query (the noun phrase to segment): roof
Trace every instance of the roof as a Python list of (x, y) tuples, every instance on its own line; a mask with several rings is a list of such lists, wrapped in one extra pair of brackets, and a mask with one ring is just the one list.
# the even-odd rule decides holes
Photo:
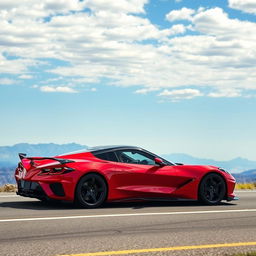
[(73, 154), (88, 152), (99, 152), (111, 150), (120, 149), (141, 149), (141, 148), (136, 146), (122, 145), (107, 145), (103, 146), (99, 146), (91, 147), (83, 149), (76, 151), (71, 152), (59, 155), (61, 156)]
[(107, 150), (119, 149), (124, 148), (135, 149), (139, 149), (141, 148), (136, 146), (122, 145), (107, 145), (103, 146), (97, 146), (88, 148), (86, 151), (92, 152), (96, 151)]
[[(86, 149), (84, 149), (77, 151), (64, 154), (61, 156), (66, 155), (74, 154), (78, 153), (91, 152), (95, 155), (97, 155), (101, 153), (105, 153), (109, 151), (112, 151), (120, 149), (124, 150), (127, 149), (131, 149), (140, 150), (144, 152), (148, 153), (156, 157), (160, 157), (159, 156), (146, 150), (142, 148), (137, 146), (123, 145), (106, 145), (104, 146), (100, 146), (90, 147)], [(175, 165), (171, 162), (166, 160), (161, 157), (159, 158), (163, 159), (166, 162), (172, 165)]]

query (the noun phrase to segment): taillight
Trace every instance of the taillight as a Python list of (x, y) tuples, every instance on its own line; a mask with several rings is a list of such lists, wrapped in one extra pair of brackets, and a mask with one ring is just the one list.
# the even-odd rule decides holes
[(67, 167), (57, 167), (53, 168), (46, 168), (42, 169), (39, 175), (48, 175), (63, 174), (69, 173), (75, 170), (75, 169)]

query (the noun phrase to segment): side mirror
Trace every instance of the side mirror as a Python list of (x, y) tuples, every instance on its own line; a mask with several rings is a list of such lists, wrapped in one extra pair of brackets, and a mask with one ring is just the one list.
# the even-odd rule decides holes
[(166, 165), (163, 160), (157, 157), (154, 159), (156, 164), (160, 166), (165, 166)]

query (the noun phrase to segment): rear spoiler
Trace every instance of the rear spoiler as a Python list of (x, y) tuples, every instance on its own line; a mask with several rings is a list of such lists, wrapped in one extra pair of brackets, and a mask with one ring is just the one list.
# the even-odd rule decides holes
[(20, 160), (24, 159), (24, 158), (32, 161), (33, 164), (33, 160), (53, 160), (59, 162), (61, 164), (63, 164), (75, 162), (76, 161), (71, 160), (58, 158), (50, 157), (26, 157), (26, 154), (22, 153), (19, 153)]

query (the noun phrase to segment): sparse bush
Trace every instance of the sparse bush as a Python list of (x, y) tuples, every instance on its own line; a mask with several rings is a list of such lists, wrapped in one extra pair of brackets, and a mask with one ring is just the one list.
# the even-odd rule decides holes
[(12, 184), (5, 184), (4, 186), (0, 187), (0, 192), (15, 192), (16, 190), (16, 185)]
[(256, 189), (256, 183), (237, 183), (235, 188), (239, 190), (244, 190), (242, 189), (251, 190)]

